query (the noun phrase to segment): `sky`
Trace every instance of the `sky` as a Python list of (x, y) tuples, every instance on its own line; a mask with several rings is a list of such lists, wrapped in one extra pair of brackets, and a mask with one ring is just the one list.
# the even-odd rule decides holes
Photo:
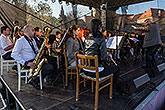
[[(53, 4), (51, 0), (47, 0), (47, 2), (44, 0), (36, 0), (37, 2), (42, 1), (49, 4), (53, 11), (53, 17), (54, 15), (57, 19), (58, 18), (60, 13), (61, 7), (61, 5), (63, 5), (65, 16), (67, 12), (68, 13), (72, 11), (72, 5), (70, 4), (71, 5), (66, 5), (65, 1), (64, 3), (63, 1), (62, 4), (59, 4), (58, 0), (56, 0), (55, 4), (54, 2)], [(83, 15), (90, 12), (89, 7), (84, 6), (80, 5), (78, 5), (78, 12), (82, 14), (79, 15)], [(33, 5), (38, 5), (33, 1), (35, 0), (28, 0), (28, 4)]]
[[(128, 8), (128, 14), (136, 14), (143, 13), (149, 9), (150, 8), (158, 8), (165, 9), (165, 0), (155, 0), (153, 1), (140, 3), (132, 5), (129, 5)], [(47, 2), (44, 0), (41, 1), (48, 3), (51, 7), (53, 11), (53, 17), (54, 15), (57, 19), (58, 18), (60, 13), (61, 7), (61, 5), (63, 5), (65, 14), (71, 12), (69, 11), (73, 11), (72, 10), (71, 4), (67, 6), (65, 2), (64, 2), (61, 4), (59, 4), (58, 0), (56, 0), (55, 4), (54, 2), (53, 4), (51, 0), (47, 0)], [(78, 12), (81, 12), (82, 15), (90, 12), (89, 7), (80, 5), (78, 5)], [(32, 5), (36, 5), (36, 3), (34, 3), (34, 0), (28, 0), (28, 4)], [(121, 8), (120, 8), (115, 12), (120, 13), (121, 13)], [(36, 0), (38, 2), (42, 0)]]

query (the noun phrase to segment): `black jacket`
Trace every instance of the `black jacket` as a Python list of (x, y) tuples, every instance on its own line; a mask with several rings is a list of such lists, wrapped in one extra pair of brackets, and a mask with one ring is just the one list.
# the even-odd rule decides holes
[(105, 40), (100, 32), (98, 32), (96, 36), (97, 37), (93, 37), (91, 33), (85, 40), (85, 55), (94, 56), (94, 55), (98, 55), (99, 65), (101, 62), (105, 62), (106, 63), (111, 61), (111, 58), (108, 56), (107, 51)]

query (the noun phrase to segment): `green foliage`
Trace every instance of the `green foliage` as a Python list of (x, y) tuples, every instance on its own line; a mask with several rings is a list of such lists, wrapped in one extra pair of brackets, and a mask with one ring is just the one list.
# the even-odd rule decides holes
[[(44, 3), (41, 1), (36, 5), (38, 6), (31, 6), (31, 8), (28, 4), (27, 9), (27, 11), (31, 13), (41, 19), (50, 23), (51, 24), (55, 24), (56, 20), (56, 18), (52, 16), (52, 12), (53, 14), (51, 7), (48, 5), (50, 4)], [(43, 22), (36, 18), (31, 16), (32, 15), (27, 15), (27, 24), (29, 24), (35, 27), (37, 26), (41, 28), (46, 27), (44, 26), (49, 26), (49, 25)]]

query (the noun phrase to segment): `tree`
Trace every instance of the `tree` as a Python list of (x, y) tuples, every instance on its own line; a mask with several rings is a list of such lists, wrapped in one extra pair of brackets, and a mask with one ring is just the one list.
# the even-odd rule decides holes
[(35, 11), (40, 15), (43, 17), (46, 16), (52, 16), (52, 12), (53, 14), (51, 7), (48, 5), (50, 4), (44, 3), (41, 1), (40, 1), (37, 6), (34, 7)]
[[(32, 13), (33, 15), (37, 16), (37, 17), (42, 19), (50, 23), (51, 24), (55, 24), (56, 18), (52, 16), (52, 12), (53, 14), (51, 7), (48, 5), (50, 4), (44, 3), (41, 1), (36, 5), (38, 6), (31, 6), (33, 7), (27, 6), (27, 11)], [(49, 26), (49, 25), (41, 21), (36, 18), (29, 15), (28, 16), (27, 18), (28, 24), (35, 26), (33, 27), (39, 26), (37, 27), (43, 28), (45, 26)]]

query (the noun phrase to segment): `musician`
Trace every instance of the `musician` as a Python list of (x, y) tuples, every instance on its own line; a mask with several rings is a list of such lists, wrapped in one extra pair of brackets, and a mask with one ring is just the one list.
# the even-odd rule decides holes
[[(153, 22), (152, 21), (151, 19), (147, 19), (143, 22), (145, 22), (145, 26), (143, 27), (138, 27), (132, 26), (133, 28), (137, 30), (141, 30), (145, 31), (145, 35), (144, 39), (143, 48), (147, 49), (146, 50), (146, 66), (147, 68), (151, 68), (155, 66), (156, 66), (156, 62), (154, 57), (158, 49), (162, 43), (160, 35), (159, 26), (159, 25)], [(149, 75), (154, 76), (154, 72), (153, 72)]]
[(69, 29), (68, 38), (66, 41), (66, 52), (68, 60), (68, 64), (72, 66), (76, 66), (75, 59), (75, 52), (79, 53), (83, 53), (83, 49), (82, 51), (81, 48), (82, 50), (81, 45), (76, 37), (77, 36), (80, 34), (80, 27), (78, 25), (74, 25)]
[[(29, 25), (26, 25), (24, 28), (24, 36), (17, 40), (13, 50), (11, 56), (22, 65), (25, 69), (34, 68), (35, 68), (37, 64), (36, 65), (33, 61), (35, 58), (39, 50), (39, 48), (37, 46), (36, 42), (33, 37), (35, 31), (33, 27)], [(48, 64), (50, 63), (46, 63), (41, 67), (42, 71), (42, 79), (43, 79), (48, 75), (52, 74), (54, 70), (52, 65)], [(30, 83), (34, 88), (39, 89), (40, 89), (40, 86), (38, 85), (39, 81), (39, 79), (40, 78), (36, 77), (32, 79)]]
[(34, 28), (35, 31), (34, 38), (37, 44), (37, 47), (40, 48), (42, 43), (44, 40), (45, 39), (41, 38), (42, 34), (42, 32), (41, 28), (37, 27)]
[[(50, 56), (45, 52), (49, 50), (47, 49), (49, 48), (45, 47), (43, 52), (43, 56), (47, 58), (49, 64), (53, 66), (54, 72), (52, 74), (48, 75), (47, 79), (49, 79), (47, 81), (50, 85), (52, 81), (53, 82), (55, 78), (57, 75), (57, 70), (56, 72), (57, 65), (56, 61), (57, 63), (57, 58), (53, 57), (54, 56)], [(35, 40), (37, 44), (37, 47), (40, 48), (44, 40), (42, 37), (43, 32), (42, 32), (41, 28), (37, 27), (34, 28), (35, 32), (34, 37), (33, 37)]]
[(58, 31), (57, 30), (55, 37), (55, 39), (52, 45), (52, 50), (57, 57), (58, 55), (59, 61), (59, 70), (64, 73), (64, 69), (62, 69), (66, 67), (65, 66), (64, 63), (65, 65), (65, 60), (63, 52), (63, 50), (62, 46), (59, 48), (57, 48), (59, 45), (61, 41), (61, 33)]
[(19, 26), (19, 20), (18, 22), (17, 20), (13, 22), (14, 26), (11, 31), (11, 38), (13, 39), (14, 30), (15, 26)]
[(24, 36), (24, 30), (22, 26), (18, 33), (19, 38), (22, 38), (20, 37)]
[(58, 30), (56, 33), (56, 38), (53, 43), (53, 51), (56, 53), (61, 53), (61, 49), (59, 49), (57, 48), (61, 41), (61, 34)]
[(111, 35), (111, 33), (106, 30), (102, 30), (103, 37), (106, 39), (106, 43), (108, 40)]
[[(114, 84), (116, 84), (118, 78), (119, 72), (120, 70), (118, 66), (109, 66), (106, 64), (112, 61), (110, 55), (107, 54), (107, 50), (106, 46), (105, 39), (102, 34), (102, 30), (101, 21), (97, 19), (93, 19), (91, 22), (91, 30), (92, 34), (89, 35), (85, 40), (85, 55), (94, 56), (94, 55), (98, 55), (99, 68), (102, 67), (103, 71), (102, 69), (99, 73), (99, 77), (104, 77), (110, 74), (114, 74)], [(94, 73), (85, 71), (85, 74), (90, 76), (92, 77), (96, 77), (96, 74)], [(93, 63), (90, 65), (94, 65)]]
[(12, 50), (14, 46), (10, 39), (9, 40), (10, 30), (7, 26), (2, 26), (1, 28), (1, 32), (2, 34), (0, 38), (0, 45), (2, 57), (6, 60), (13, 60), (13, 58), (11, 56)]
[(24, 34), (24, 32), (23, 27), (17, 27), (15, 31), (15, 35), (13, 39), (13, 43), (15, 43), (17, 39), (21, 38)]

